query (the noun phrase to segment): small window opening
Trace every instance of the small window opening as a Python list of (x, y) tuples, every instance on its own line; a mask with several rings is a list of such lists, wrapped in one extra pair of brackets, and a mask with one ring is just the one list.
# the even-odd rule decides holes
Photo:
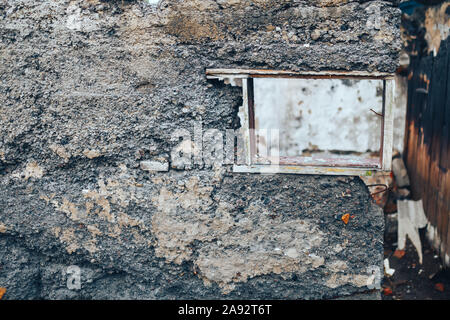
[(217, 69), (207, 71), (208, 78), (220, 79), (230, 84), (242, 85), (244, 101), (241, 114), (241, 122), (247, 157), (244, 164), (239, 163), (234, 166), (235, 172), (262, 172), (301, 173), (355, 175), (371, 175), (373, 171), (390, 171), (392, 153), (393, 101), (393, 75), (384, 73), (350, 72), (298, 72), (259, 70), (237, 70)]

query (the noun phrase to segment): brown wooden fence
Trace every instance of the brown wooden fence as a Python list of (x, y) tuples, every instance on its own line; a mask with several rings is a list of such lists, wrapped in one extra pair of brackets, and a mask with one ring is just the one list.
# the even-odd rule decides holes
[(441, 41), (439, 50), (436, 56), (423, 48), (424, 43), (417, 36), (409, 48), (411, 61), (408, 72), (408, 87), (407, 118), (404, 157), (410, 177), (411, 183), (412, 195), (415, 200), (423, 199), (425, 211), (431, 226), (429, 236), (434, 246), (439, 252), (446, 265), (450, 267), (450, 226), (449, 222), (450, 210), (450, 144), (449, 140), (450, 126), (450, 68), (449, 57), (450, 51), (449, 38)]

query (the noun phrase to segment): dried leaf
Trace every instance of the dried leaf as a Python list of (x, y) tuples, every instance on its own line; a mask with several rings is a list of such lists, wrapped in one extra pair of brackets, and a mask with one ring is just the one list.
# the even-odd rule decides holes
[(441, 292), (444, 292), (445, 288), (443, 283), (438, 283), (436, 284), (435, 285), (435, 289)]
[(386, 287), (385, 289), (384, 287), (383, 293), (385, 296), (389, 296), (393, 294), (393, 292), (391, 288), (390, 287)]
[(0, 287), (0, 301), (2, 299), (7, 290), (5, 289), (7, 288)]
[(393, 255), (395, 257), (399, 259), (403, 258), (403, 257), (405, 254), (406, 253), (405, 250), (396, 250)]
[(347, 226), (348, 223), (350, 218), (350, 214), (344, 214), (341, 219)]

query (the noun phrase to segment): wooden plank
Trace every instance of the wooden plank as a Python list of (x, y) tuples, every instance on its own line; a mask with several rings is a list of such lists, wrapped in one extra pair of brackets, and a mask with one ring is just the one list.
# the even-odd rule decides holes
[(421, 171), (423, 176), (422, 189), (424, 208), (430, 222), (436, 230), (436, 235), (433, 241), (433, 247), (439, 252), (439, 235), (438, 230), (439, 226), (438, 222), (439, 220), (438, 213), (436, 209), (438, 189), (435, 183), (437, 179), (437, 164), (433, 163), (433, 160), (431, 152), (431, 143), (434, 132), (433, 122), (437, 108), (434, 97), (440, 95), (438, 79), (439, 70), (436, 70), (436, 64), (435, 59), (432, 58), (423, 60), (428, 61), (427, 68), (423, 74), (422, 83), (422, 87), (425, 91), (425, 105), (422, 111), (421, 124), (422, 134), (421, 138), (422, 146), (421, 144), (422, 156)]
[(395, 85), (395, 80), (385, 80), (384, 82), (385, 94), (383, 108), (383, 132), (382, 136), (383, 146), (381, 150), (382, 162), (382, 171), (391, 171), (392, 165), (393, 139), (394, 113), (394, 109)]
[[(429, 132), (424, 128), (427, 128), (430, 117), (429, 113), (430, 111), (430, 104), (431, 102), (429, 93), (431, 89), (430, 84), (430, 80), (432, 76), (433, 68), (433, 56), (426, 56), (420, 60), (418, 76), (418, 84), (416, 90), (416, 98), (419, 102), (415, 122), (419, 129), (417, 138), (418, 148), (417, 160), (418, 174), (417, 189), (424, 203), (424, 208), (427, 208), (429, 199), (426, 195), (428, 191), (427, 187), (429, 176), (429, 160), (428, 147), (425, 143), (426, 139), (426, 134)], [(426, 213), (428, 218), (434, 226), (434, 212), (427, 210)]]
[(428, 219), (433, 230), (433, 247), (438, 250), (446, 265), (450, 267), (450, 195), (449, 164), (450, 146), (449, 142), (450, 128), (450, 73), (448, 47), (449, 41), (441, 42), (441, 48), (435, 57), (431, 55), (412, 58), (410, 66), (411, 71), (408, 84), (408, 92), (407, 131), (405, 157), (412, 182), (411, 187), (414, 199), (423, 198), (424, 208)]
[(206, 74), (208, 79), (220, 79), (234, 77), (246, 78), (251, 77), (255, 78), (259, 77), (282, 78), (315, 78), (319, 79), (330, 78), (343, 78), (366, 79), (394, 79), (394, 74), (390, 73), (380, 72), (350, 71), (333, 70), (329, 71), (296, 71), (274, 70), (248, 69), (206, 69)]
[(361, 168), (365, 168), (375, 170), (380, 169), (381, 167), (379, 158), (370, 158), (359, 156), (353, 156), (325, 157), (321, 156), (311, 157), (289, 157), (281, 156), (279, 163), (282, 165), (307, 166), (332, 167), (340, 167)]
[(361, 168), (354, 168), (318, 167), (298, 166), (256, 165), (244, 166), (236, 165), (232, 167), (234, 173), (248, 173), (271, 174), (306, 174), (321, 175), (360, 176), (371, 176), (375, 174), (375, 170), (369, 170)]
[[(446, 42), (447, 56), (447, 66), (446, 70), (447, 76), (447, 85), (445, 99), (445, 107), (444, 122), (442, 127), (441, 148), (439, 163), (442, 173), (440, 180), (442, 180), (442, 185), (443, 207), (442, 214), (446, 216), (447, 222), (447, 230), (445, 240), (444, 262), (447, 267), (450, 267), (450, 59), (449, 55), (450, 49), (450, 38), (447, 38)], [(443, 230), (445, 234), (445, 228)]]
[[(408, 173), (412, 182), (416, 181), (417, 173), (415, 164), (416, 158), (416, 145), (415, 143), (417, 134), (416, 133), (417, 129), (416, 128), (414, 115), (416, 106), (414, 98), (416, 85), (418, 58), (411, 57), (410, 67), (410, 71), (408, 75), (408, 85), (407, 104), (406, 125), (406, 129), (405, 146), (404, 155), (405, 163), (408, 169)], [(416, 188), (416, 183), (411, 183), (412, 198), (417, 201), (418, 199), (415, 188)]]
[(255, 105), (254, 98), (254, 81), (252, 78), (248, 78), (246, 82), (247, 84), (247, 103), (248, 113), (249, 127), (250, 131), (249, 136), (250, 142), (249, 140), (250, 150), (250, 164), (254, 163), (254, 161), (256, 154), (256, 147), (255, 124), (255, 112), (254, 107), (255, 109), (254, 103)]
[(426, 170), (423, 169), (426, 162), (424, 149), (423, 146), (423, 113), (425, 112), (427, 104), (427, 94), (423, 93), (429, 88), (424, 85), (427, 83), (427, 78), (431, 71), (431, 59), (427, 58), (428, 59), (418, 59), (414, 64), (414, 71), (409, 88), (411, 92), (411, 105), (409, 106), (411, 109), (411, 118), (408, 119), (408, 124), (411, 128), (412, 132), (410, 139), (411, 149), (411, 154), (409, 154), (409, 162), (408, 167), (412, 174), (412, 180), (415, 182), (411, 184), (412, 195), (414, 200), (424, 199), (424, 206), (428, 200), (424, 198), (424, 175), (426, 175)]
[(441, 215), (444, 216), (444, 221), (446, 221), (446, 229), (444, 224), (442, 231), (445, 235), (443, 241), (445, 241), (445, 246), (443, 249), (444, 254), (444, 258), (446, 262), (446, 266), (450, 268), (450, 170), (446, 170), (440, 178), (442, 182), (440, 189), (441, 189), (441, 196), (442, 200), (441, 205)]
[[(445, 197), (446, 185), (449, 181), (447, 180), (448, 176), (448, 172), (446, 173), (440, 170), (439, 175), (438, 184), (438, 188), (436, 208), (439, 217), (438, 226), (438, 233), (440, 234), (441, 242), (439, 248), (440, 255), (443, 261), (445, 261), (445, 257), (448, 252), (447, 245), (448, 241), (449, 219), (450, 210), (449, 205), (449, 199)], [(449, 189), (447, 185), (447, 190)]]
[[(433, 192), (431, 200), (434, 204), (434, 208), (432, 207), (433, 203), (430, 204), (430, 210), (435, 210), (436, 221), (439, 237), (441, 242), (438, 245), (441, 258), (445, 261), (445, 256), (447, 252), (448, 216), (449, 212), (446, 208), (446, 201), (449, 201), (445, 198), (446, 178), (445, 168), (441, 166), (440, 160), (442, 159), (441, 154), (443, 150), (442, 146), (449, 147), (444, 134), (446, 102), (448, 103), (447, 90), (450, 71), (448, 67), (448, 51), (447, 42), (443, 42), (437, 55), (434, 60), (433, 71), (431, 82), (432, 90), (430, 90), (432, 110), (432, 122), (430, 130), (430, 146), (431, 164), (430, 189), (436, 189), (437, 191)], [(450, 104), (446, 107), (450, 107)]]
[(241, 127), (240, 132), (243, 139), (243, 144), (239, 147), (243, 149), (237, 151), (244, 155), (244, 159), (245, 164), (250, 165), (251, 163), (251, 157), (250, 134), (250, 129), (249, 131), (250, 125), (249, 116), (248, 109), (249, 111), (248, 102), (248, 79), (242, 79), (243, 101), (243, 105), (239, 112), (240, 119), (241, 123)]

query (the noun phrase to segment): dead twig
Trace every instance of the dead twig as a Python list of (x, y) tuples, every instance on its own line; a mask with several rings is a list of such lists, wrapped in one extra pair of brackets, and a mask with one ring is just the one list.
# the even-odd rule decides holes
[(385, 187), (385, 189), (371, 194), (371, 196), (372, 196), (388, 191), (390, 189), (387, 185), (383, 184), (375, 184), (371, 185), (367, 185), (367, 187)]
[(372, 109), (369, 110), (371, 111), (377, 115), (377, 116), (384, 117), (384, 115), (379, 113)]

